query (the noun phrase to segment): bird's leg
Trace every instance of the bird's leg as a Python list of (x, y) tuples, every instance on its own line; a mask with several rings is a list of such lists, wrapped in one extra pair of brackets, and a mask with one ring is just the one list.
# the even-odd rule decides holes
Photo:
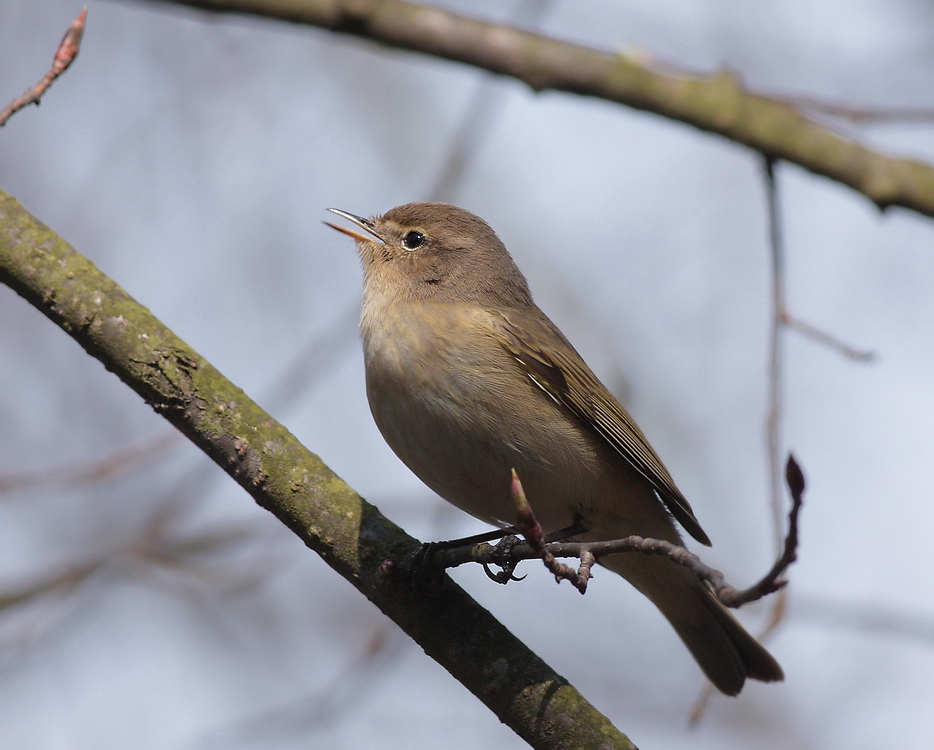
[(573, 537), (587, 532), (587, 527), (583, 524), (582, 520), (578, 516), (573, 524), (562, 529), (550, 533), (544, 537), (544, 543), (548, 544), (567, 540)]
[(488, 542), (517, 534), (517, 530), (514, 526), (510, 526), (463, 538), (446, 541), (427, 543), (434, 549), (446, 549), (458, 547), (471, 546), (482, 543)]
[[(515, 577), (514, 571), (521, 560), (511, 559), (512, 549), (523, 541), (513, 533), (503, 537), (499, 543), (494, 547), (494, 552), (497, 558), (495, 563), (502, 569), (494, 574), (486, 563), (483, 564), (484, 571), (490, 579), (498, 583), (505, 584), (512, 580), (517, 581), (522, 580), (528, 576)], [(547, 551), (546, 545), (553, 542), (559, 542), (579, 534), (585, 533), (587, 529), (579, 520), (572, 525), (556, 531), (543, 537), (539, 534), (538, 538), (526, 539), (530, 546), (539, 551), (544, 562), (551, 572), (556, 572), (555, 566), (556, 562)]]
[[(410, 559), (408, 567), (413, 576), (429, 583), (428, 588), (436, 588), (440, 583), (440, 574), (442, 569), (432, 563), (432, 556), (441, 550), (471, 547), (499, 539), (500, 543), (496, 546), (496, 550), (503, 546), (505, 550), (499, 555), (504, 559), (508, 557), (508, 553), (518, 541), (515, 527), (507, 527), (463, 538), (444, 541), (423, 543)], [(513, 562), (511, 566), (497, 562), (504, 569), (494, 575), (485, 563), (482, 567), (491, 579), (504, 584), (511, 580), (516, 580), (512, 574), (518, 562)]]
[[(502, 569), (494, 574), (487, 563), (482, 564), (484, 571), (491, 580), (504, 585), (513, 580), (517, 581), (522, 580), (526, 577), (515, 577), (514, 572), (520, 561), (510, 559), (514, 547), (522, 541), (515, 533), (508, 533), (493, 547), (494, 563)], [(514, 527), (511, 531), (517, 531)]]

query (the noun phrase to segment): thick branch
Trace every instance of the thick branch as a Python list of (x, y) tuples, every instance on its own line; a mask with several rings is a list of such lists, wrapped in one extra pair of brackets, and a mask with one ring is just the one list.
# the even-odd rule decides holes
[(362, 499), (264, 411), (113, 282), (5, 193), (0, 192), (0, 279), (34, 305), (188, 437), (253, 496), (393, 620), (502, 720), (534, 747), (570, 750), (583, 747), (632, 748), (633, 744), (571, 686), (448, 578), (433, 598), (413, 590), (400, 567), (387, 561), (407, 558), (419, 544)]
[(536, 91), (555, 90), (604, 99), (654, 113), (733, 140), (774, 159), (786, 160), (855, 189), (880, 207), (901, 206), (934, 218), (934, 168), (921, 162), (885, 156), (811, 120), (789, 102), (749, 93), (735, 74), (724, 73), (711, 76), (663, 73), (640, 63), (636, 59), (460, 16), (444, 10), (395, 0), (158, 0), (207, 10), (260, 16), (326, 28), (332, 31), (367, 38), (392, 47), (414, 51), (467, 64), (525, 82)]

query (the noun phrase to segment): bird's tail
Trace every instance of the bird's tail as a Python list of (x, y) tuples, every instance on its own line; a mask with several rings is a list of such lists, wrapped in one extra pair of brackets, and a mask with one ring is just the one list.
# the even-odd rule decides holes
[(714, 596), (710, 588), (699, 580), (686, 568), (661, 558), (633, 552), (603, 558), (600, 563), (624, 577), (653, 602), (669, 621), (712, 683), (726, 695), (738, 695), (747, 678), (769, 682), (783, 680), (783, 670), (772, 656)]

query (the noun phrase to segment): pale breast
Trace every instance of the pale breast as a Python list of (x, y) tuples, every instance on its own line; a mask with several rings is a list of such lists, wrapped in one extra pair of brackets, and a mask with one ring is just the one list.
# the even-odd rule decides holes
[(639, 494), (640, 514), (659, 512), (660, 505), (639, 477), (608, 454), (603, 442), (531, 382), (496, 338), (496, 329), (482, 310), (449, 305), (423, 305), (407, 313), (397, 305), (391, 319), (375, 325), (363, 315), (368, 399), (373, 416), (386, 441), (403, 462), (432, 489), (454, 505), (489, 523), (512, 524), (514, 515), (510, 493), (510, 470), (515, 467), (541, 523), (547, 529), (564, 528), (579, 515), (587, 517), (629, 515), (629, 504), (620, 504), (621, 495)]

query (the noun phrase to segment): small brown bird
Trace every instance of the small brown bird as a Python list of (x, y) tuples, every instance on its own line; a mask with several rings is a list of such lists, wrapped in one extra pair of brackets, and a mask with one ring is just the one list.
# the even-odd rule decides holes
[[(417, 476), (443, 498), (481, 520), (508, 527), (515, 517), (510, 491), (511, 468), (516, 470), (545, 533), (581, 523), (586, 530), (577, 540), (610, 540), (635, 534), (683, 544), (674, 520), (699, 542), (710, 545), (689, 504), (635, 422), (598, 379), (553, 322), (534, 304), (526, 281), (499, 238), (484, 220), (460, 208), (442, 203), (410, 203), (370, 220), (329, 208), (367, 233), (328, 224), (356, 240), (364, 275), (362, 320), (367, 396), (376, 423), (390, 447)], [(628, 553), (604, 558), (599, 562), (624, 577), (664, 613), (712, 683), (728, 696), (739, 693), (747, 677), (769, 682), (784, 679), (778, 663), (689, 570), (660, 557)]]

